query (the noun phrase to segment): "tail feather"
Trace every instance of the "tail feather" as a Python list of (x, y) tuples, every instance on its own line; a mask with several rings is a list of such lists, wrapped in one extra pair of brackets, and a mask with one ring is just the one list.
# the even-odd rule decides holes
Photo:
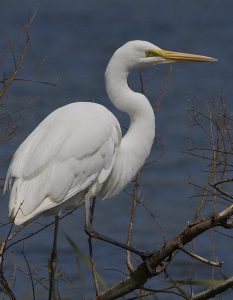
[(7, 173), (7, 174), (4, 186), (3, 193), (4, 194), (11, 191), (13, 183), (13, 178), (12, 174), (11, 165), (10, 165), (8, 170)]

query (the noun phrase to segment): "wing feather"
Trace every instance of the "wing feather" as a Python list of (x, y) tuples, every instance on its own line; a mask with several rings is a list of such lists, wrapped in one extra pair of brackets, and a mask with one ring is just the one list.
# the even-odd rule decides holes
[(104, 107), (100, 105), (92, 103), (78, 102), (63, 107), (55, 111), (51, 114), (43, 121), (39, 125), (20, 146), (16, 152), (9, 168), (6, 185), (9, 185), (14, 177), (14, 182), (10, 197), (9, 210), (10, 215), (15, 218), (15, 223), (20, 224), (40, 214), (45, 210), (52, 209), (78, 194), (88, 190), (93, 189), (93, 195), (99, 191), (99, 187), (103, 184), (110, 174), (121, 139), (121, 133), (119, 124), (115, 117)]

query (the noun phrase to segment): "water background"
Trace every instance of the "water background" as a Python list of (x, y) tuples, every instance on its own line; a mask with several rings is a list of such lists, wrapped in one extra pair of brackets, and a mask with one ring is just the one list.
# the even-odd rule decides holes
[[(188, 183), (190, 177), (199, 183), (204, 181), (206, 174), (201, 171), (198, 161), (193, 157), (182, 153), (188, 146), (188, 137), (194, 138), (201, 143), (207, 141), (192, 124), (188, 110), (199, 103), (208, 96), (224, 95), (232, 108), (233, 50), (233, 2), (226, 0), (179, 1), (167, 0), (160, 1), (150, 0), (107, 0), (63, 1), (59, 0), (37, 1), (1, 0), (0, 21), (0, 47), (1, 56), (5, 54), (6, 35), (13, 37), (29, 13), (38, 7), (38, 14), (30, 30), (30, 46), (22, 76), (26, 76), (32, 69), (37, 68), (31, 79), (57, 83), (56, 87), (31, 83), (17, 82), (5, 100), (6, 109), (14, 110), (33, 99), (37, 94), (43, 94), (25, 110), (14, 117), (19, 127), (16, 137), (1, 148), (1, 155), (5, 158), (1, 170), (1, 176), (5, 175), (10, 158), (20, 143), (37, 124), (54, 109), (74, 101), (96, 101), (108, 107), (118, 118), (125, 127), (128, 123), (127, 117), (115, 109), (107, 98), (104, 85), (104, 71), (113, 52), (126, 41), (136, 39), (147, 40), (165, 49), (204, 54), (219, 58), (218, 63), (205, 64), (183, 63), (173, 65), (172, 77), (159, 111), (156, 115), (157, 130), (164, 148), (164, 153), (161, 159), (143, 170), (141, 195), (144, 199), (146, 205), (157, 217), (167, 238), (171, 237), (183, 230), (193, 215), (199, 199), (191, 197), (199, 192)], [(78, 277), (76, 257), (65, 237), (67, 235), (77, 243), (84, 253), (88, 254), (87, 239), (84, 233), (84, 210), (82, 208), (61, 222), (59, 237), (59, 272), (68, 274), (69, 281), (64, 274), (59, 287), (61, 295), (76, 299), (80, 296), (72, 284), (76, 284), (81, 293), (91, 299), (94, 290), (89, 271), (82, 265), (86, 285)], [(36, 271), (42, 276), (47, 276), (47, 265), (52, 238), (51, 228), (14, 247), (17, 269), (17, 276), (14, 287), (14, 291), (18, 299), (30, 298), (30, 283), (25, 262), (22, 255), (23, 248), (28, 260)], [(95, 229), (119, 240), (125, 241), (130, 212), (130, 197), (123, 192), (112, 200), (99, 201), (96, 208)], [(125, 255), (123, 251), (102, 242), (95, 242), (95, 255), (98, 270), (110, 286), (122, 277), (121, 271), (125, 271)], [(138, 247), (146, 250), (157, 248), (162, 245), (162, 235), (158, 225), (141, 206), (137, 214), (134, 243)], [(165, 65), (144, 71), (145, 89), (149, 99), (153, 102), (167, 85), (169, 67)], [(232, 242), (217, 236), (216, 252), (219, 259), (227, 262), (223, 271), (228, 275), (232, 274)], [(180, 254), (169, 270), (174, 279), (184, 279), (190, 275), (190, 259)], [(211, 258), (210, 240), (216, 239), (214, 232), (198, 238), (194, 245), (205, 256)], [(212, 271), (197, 263), (195, 270), (195, 278), (210, 278)], [(43, 223), (53, 220), (41, 218), (18, 236), (23, 236), (39, 227)], [(7, 222), (7, 196), (1, 202), (1, 222)], [(135, 72), (130, 78), (130, 83), (136, 90), (140, 90), (139, 73)], [(1, 74), (7, 71), (13, 60), (7, 57), (0, 66)], [(37, 299), (46, 299), (46, 290), (36, 285)], [(162, 276), (156, 280), (156, 288), (162, 287), (167, 279)], [(159, 151), (155, 147), (148, 161), (158, 156)], [(232, 299), (229, 291), (223, 299)], [(16, 55), (19, 55), (20, 45), (16, 45)], [(1, 232), (6, 235), (6, 226)], [(158, 299), (168, 299), (160, 295)], [(170, 295), (169, 299), (177, 299)]]

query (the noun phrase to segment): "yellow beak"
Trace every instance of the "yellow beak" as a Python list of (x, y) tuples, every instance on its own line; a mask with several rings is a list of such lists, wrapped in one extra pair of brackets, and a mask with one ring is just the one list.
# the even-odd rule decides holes
[(215, 58), (210, 57), (201, 55), (191, 54), (178, 52), (170, 51), (160, 49), (158, 50), (150, 50), (146, 53), (148, 53), (148, 56), (159, 56), (172, 61), (184, 61), (203, 62), (208, 62), (217, 61), (217, 59)]

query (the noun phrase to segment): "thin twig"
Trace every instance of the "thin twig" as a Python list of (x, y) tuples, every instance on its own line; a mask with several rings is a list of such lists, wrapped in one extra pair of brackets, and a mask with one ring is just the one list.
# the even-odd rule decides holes
[(33, 298), (34, 300), (36, 299), (35, 294), (35, 289), (34, 285), (33, 278), (30, 266), (24, 251), (22, 251), (22, 254), (25, 260), (28, 270), (31, 283), (32, 288), (32, 292)]
[[(21, 69), (24, 64), (25, 58), (28, 51), (30, 38), (29, 39), (29, 35), (26, 29), (24, 30), (26, 37), (26, 39), (24, 44), (23, 49), (18, 62), (16, 63), (14, 71), (11, 73), (8, 79), (4, 80), (3, 87), (0, 91), (0, 99), (4, 96), (11, 85), (12, 84), (19, 73)], [(13, 53), (13, 60), (15, 59), (15, 55)], [(13, 52), (14, 51), (11, 45), (10, 46)]]
[[(14, 242), (13, 242), (6, 247), (5, 246), (5, 251), (12, 247), (13, 246), (25, 240), (30, 238), (35, 235), (41, 232), (47, 228), (51, 226), (56, 222), (54, 221), (44, 226), (38, 230), (32, 233), (31, 233), (24, 237)], [(60, 217), (59, 216), (59, 220), (61, 220), (74, 212), (77, 208), (74, 209)], [(25, 227), (24, 225), (20, 228), (24, 228)]]
[(182, 247), (179, 249), (191, 257), (203, 263), (216, 267), (222, 267), (223, 263), (224, 262), (214, 262), (206, 259), (190, 251), (189, 251), (183, 247)]

